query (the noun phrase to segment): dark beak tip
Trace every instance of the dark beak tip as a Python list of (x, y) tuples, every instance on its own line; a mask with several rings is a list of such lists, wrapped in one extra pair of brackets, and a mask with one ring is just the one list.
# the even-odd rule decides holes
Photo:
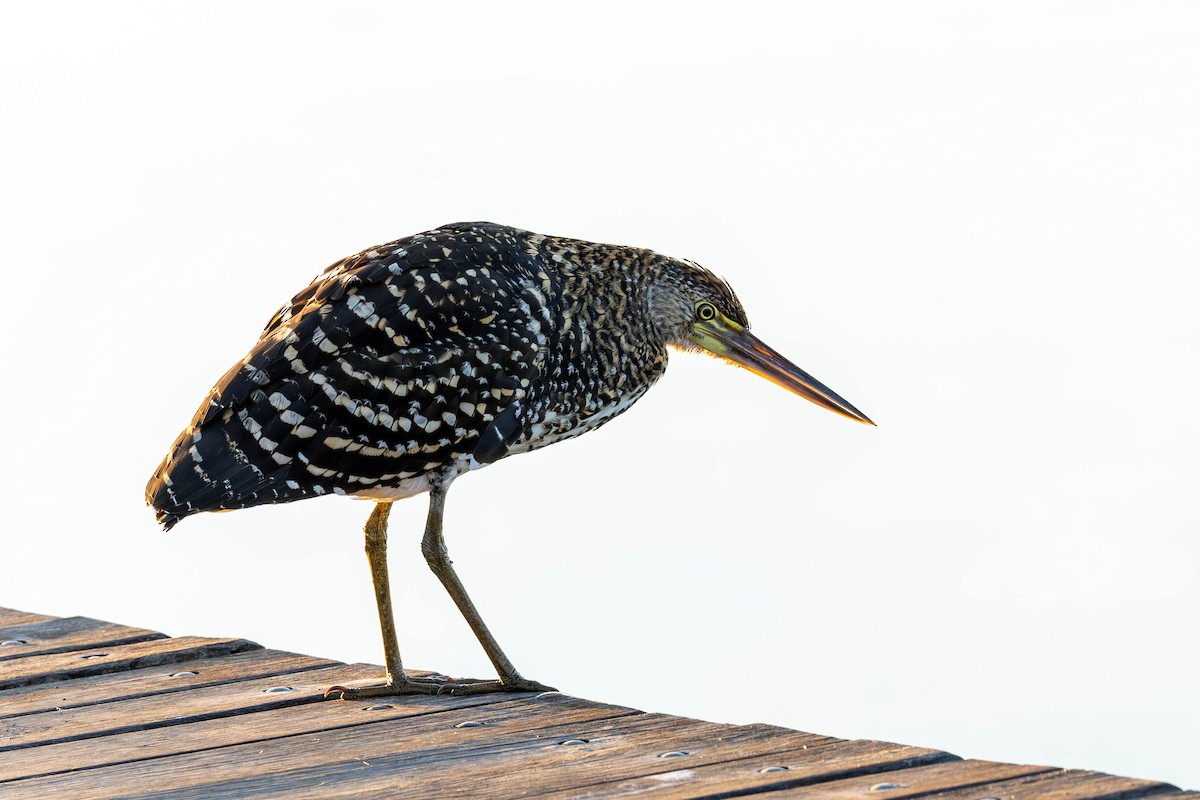
[(878, 427), (877, 423), (870, 418), (868, 416), (857, 409), (854, 409), (855, 419), (865, 425), (873, 427)]
[(852, 413), (839, 410), (840, 413), (850, 419), (861, 424), (873, 427), (878, 427), (877, 423), (855, 408)]

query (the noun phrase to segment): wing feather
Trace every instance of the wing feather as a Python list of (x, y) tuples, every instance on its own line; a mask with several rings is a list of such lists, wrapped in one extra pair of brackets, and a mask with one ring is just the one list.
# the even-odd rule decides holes
[(548, 325), (546, 277), (521, 241), (522, 231), (484, 224), (452, 226), (376, 247), (332, 265), (271, 318), (258, 343), (218, 381), (149, 483), (147, 497), (167, 526), (193, 512), (292, 500), (323, 493), (355, 493), (392, 485), (471, 455), (483, 431), (512, 404), (536, 390), (539, 366), (554, 336)]

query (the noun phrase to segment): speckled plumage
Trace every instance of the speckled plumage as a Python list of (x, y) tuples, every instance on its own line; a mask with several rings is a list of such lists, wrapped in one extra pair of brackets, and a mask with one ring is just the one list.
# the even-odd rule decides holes
[[(364, 530), (387, 666), (386, 682), (372, 687), (332, 687), (327, 694), (356, 699), (395, 694), (549, 690), (548, 686), (522, 677), (491, 634), (452, 566), (442, 530), (449, 484), (469, 470), (597, 428), (635, 403), (666, 369), (668, 344), (730, 360), (829, 410), (871, 425), (865, 415), (750, 333), (745, 313), (729, 286), (698, 265), (641, 249), (551, 237), (489, 223), (460, 223), (381, 245), (334, 264), (272, 317), (255, 347), (220, 379), (146, 486), (148, 501), (166, 529), (193, 513), (297, 500), (325, 494), (353, 495), (376, 501)], [(407, 676), (400, 655), (392, 606), (387, 557), (387, 521), (393, 499), (429, 492), (429, 509), (420, 551), (469, 624), (496, 671), (499, 680), (452, 682)]]
[(377, 246), (333, 264), (273, 316), (255, 347), (220, 379), (146, 486), (148, 499), (166, 529), (192, 513), (291, 501), (330, 493), (392, 500), (425, 490), (431, 473), (452, 477), (510, 454), (528, 451), (597, 428), (623, 411), (644, 394), (666, 368), (668, 343), (686, 344), (683, 327), (692, 318), (694, 297), (707, 297), (735, 322), (747, 326), (744, 312), (728, 285), (697, 265), (641, 249), (546, 236), (490, 223), (459, 223)]

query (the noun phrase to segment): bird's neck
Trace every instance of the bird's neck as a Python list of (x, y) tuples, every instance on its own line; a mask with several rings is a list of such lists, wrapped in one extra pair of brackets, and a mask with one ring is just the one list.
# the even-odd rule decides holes
[(650, 310), (645, 251), (584, 243), (566, 248), (561, 241), (546, 252), (548, 269), (560, 283), (554, 299), (562, 305), (554, 346), (546, 365), (554, 405), (562, 405), (565, 412), (587, 415), (614, 406), (635, 391), (638, 396), (662, 374), (667, 360), (665, 335), (655, 327)]

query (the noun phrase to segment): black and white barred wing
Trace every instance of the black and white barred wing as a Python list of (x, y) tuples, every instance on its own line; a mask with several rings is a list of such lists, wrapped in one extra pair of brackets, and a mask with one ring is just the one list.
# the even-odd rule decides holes
[(399, 497), (412, 481), (433, 470), (463, 462), (496, 460), (523, 427), (526, 399), (535, 388), (548, 340), (545, 276), (525, 275), (509, 266), (502, 271), (489, 268), (505, 255), (493, 240), (461, 233), (436, 239), (429, 235), (386, 245), (334, 265), (274, 317), (257, 345), (219, 381), (148, 484), (147, 498), (167, 528), (190, 513), (289, 501), (327, 493)]

